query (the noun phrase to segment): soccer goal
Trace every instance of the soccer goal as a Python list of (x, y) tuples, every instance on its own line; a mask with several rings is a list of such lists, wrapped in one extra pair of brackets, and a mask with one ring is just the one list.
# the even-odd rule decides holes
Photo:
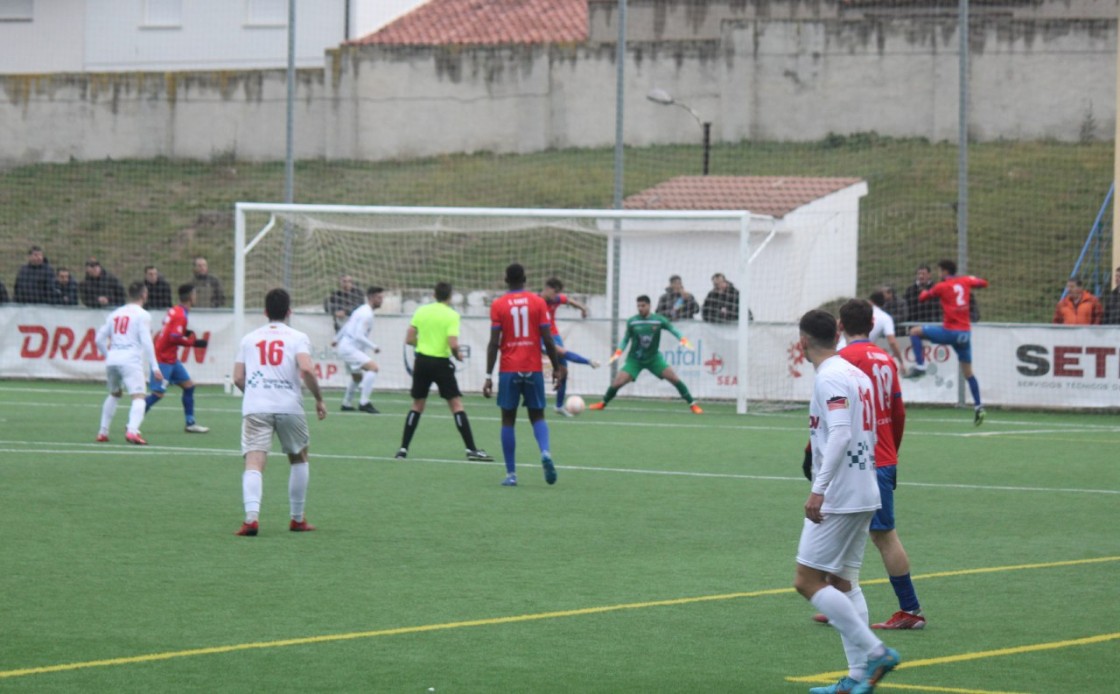
[[(752, 258), (758, 258), (780, 229), (775, 219), (742, 211), (652, 211), (332, 206), (236, 203), (234, 323), (238, 335), (246, 330), (246, 309), (258, 315), (267, 289), (284, 286), (293, 296), (294, 324), (321, 338), (330, 329), (323, 303), (346, 274), (360, 287), (376, 285), (386, 290), (372, 338), (388, 352), (399, 350), (411, 311), (431, 299), (435, 282), (448, 281), (454, 286), (453, 305), (464, 317), (462, 342), (473, 348), (473, 362), (460, 371), (460, 385), (465, 390), (481, 390), (490, 300), (505, 291), (503, 276), (506, 265), (517, 261), (526, 267), (530, 290), (539, 291), (551, 276), (563, 281), (563, 292), (590, 308), (585, 320), (577, 310), (558, 309), (557, 322), (568, 348), (604, 363), (619, 340), (640, 295), (648, 295), (655, 308), (672, 275), (678, 275), (701, 307), (717, 273), (723, 273), (740, 292), (738, 317), (725, 322), (703, 321), (701, 312), (676, 324), (692, 345), (683, 347), (670, 335), (663, 336), (660, 347), (666, 359), (700, 399), (737, 400), (739, 413), (746, 412), (750, 386), (748, 363), (750, 328), (746, 307), (750, 304)], [(569, 392), (600, 395), (610, 381), (610, 368), (570, 371)], [(628, 387), (624, 394), (674, 398), (673, 387), (648, 377)], [(407, 373), (395, 368), (396, 359), (385, 355), (378, 388), (408, 388)], [(329, 357), (326, 346), (317, 344), (316, 360)]]

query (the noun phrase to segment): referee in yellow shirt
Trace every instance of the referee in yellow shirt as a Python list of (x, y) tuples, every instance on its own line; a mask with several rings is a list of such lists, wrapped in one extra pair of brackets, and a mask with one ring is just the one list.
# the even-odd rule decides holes
[(415, 347), (412, 385), (410, 392), (413, 399), (412, 407), (407, 416), (400, 447), (394, 458), (405, 459), (425, 407), (428, 394), (433, 383), (437, 385), (440, 397), (446, 400), (453, 414), (455, 423), (466, 447), (467, 460), (492, 461), (494, 457), (476, 447), (468, 418), (462, 406), (462, 395), (457, 383), (451, 357), (462, 362), (459, 347), (460, 316), (450, 305), (452, 286), (446, 282), (438, 282), (435, 287), (435, 302), (419, 307), (412, 317), (405, 342)]

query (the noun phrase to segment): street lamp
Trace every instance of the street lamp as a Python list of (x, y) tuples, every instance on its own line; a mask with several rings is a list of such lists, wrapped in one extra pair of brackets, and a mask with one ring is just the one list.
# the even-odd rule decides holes
[(702, 172), (705, 176), (709, 174), (710, 140), (711, 122), (702, 120), (699, 114), (691, 107), (674, 99), (668, 92), (659, 88), (654, 88), (647, 95), (647, 99), (656, 103), (668, 106), (675, 105), (684, 109), (701, 125), (703, 132), (703, 165)]

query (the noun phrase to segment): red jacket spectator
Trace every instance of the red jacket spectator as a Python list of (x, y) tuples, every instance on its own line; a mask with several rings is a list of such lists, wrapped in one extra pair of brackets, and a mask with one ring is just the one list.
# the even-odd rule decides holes
[(1097, 297), (1083, 289), (1081, 279), (1071, 279), (1067, 284), (1067, 296), (1058, 302), (1052, 323), (1070, 325), (1101, 325), (1103, 314), (1103, 308)]

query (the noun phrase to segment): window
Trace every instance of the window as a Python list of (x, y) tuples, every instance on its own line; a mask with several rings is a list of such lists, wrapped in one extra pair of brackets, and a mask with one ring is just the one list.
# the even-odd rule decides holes
[(180, 27), (182, 22), (182, 0), (146, 0), (145, 7), (144, 26), (153, 27)]
[(33, 0), (0, 0), (0, 21), (32, 21), (33, 17)]
[(247, 0), (246, 24), (252, 26), (286, 26), (288, 19), (288, 0)]

